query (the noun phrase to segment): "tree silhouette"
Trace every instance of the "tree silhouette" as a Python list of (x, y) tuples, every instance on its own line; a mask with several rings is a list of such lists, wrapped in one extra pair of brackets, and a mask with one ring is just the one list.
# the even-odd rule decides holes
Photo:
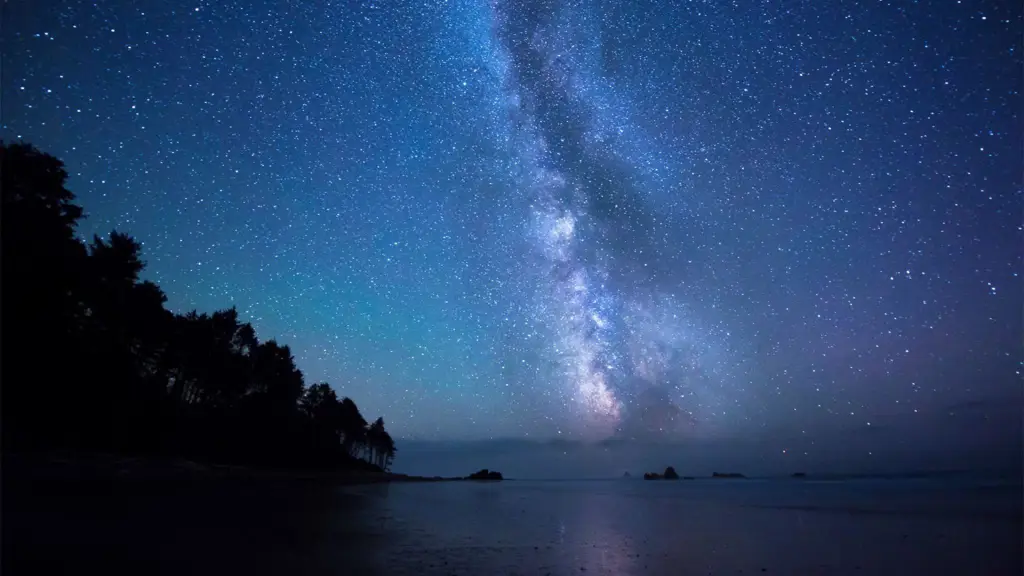
[(380, 466), (383, 470), (388, 470), (393, 462), (397, 452), (397, 447), (392, 437), (387, 431), (382, 429), (381, 434), (381, 448), (383, 455), (383, 460)]
[(367, 430), (366, 439), (366, 449), (369, 461), (383, 468), (383, 454), (384, 440), (383, 436), (384, 432), (384, 425), (383, 418), (380, 417), (372, 423)]
[(354, 456), (363, 450), (367, 435), (367, 423), (361, 414), (355, 403), (351, 399), (346, 397), (342, 401), (340, 407), (340, 424), (342, 435), (342, 442), (345, 453), (351, 456)]
[(68, 429), (57, 426), (58, 422), (81, 418), (67, 404), (53, 400), (77, 394), (73, 388), (75, 356), (56, 363), (50, 357), (50, 350), (78, 350), (80, 321), (85, 313), (79, 296), (80, 276), (86, 253), (84, 247), (75, 237), (75, 228), (83, 210), (73, 203), (74, 196), (65, 186), (67, 175), (61, 162), (25, 144), (0, 145), (0, 181), (2, 185), (2, 224), (0, 228), (3, 310), (3, 416), (5, 449), (22, 444), (41, 448), (73, 442)]
[[(75, 227), (84, 214), (65, 185), (68, 176), (61, 162), (27, 144), (0, 144), (3, 212), (0, 230), (3, 280), (3, 448), (9, 451), (65, 449), (182, 456), (206, 460), (280, 466), (318, 466), (381, 469), (389, 466), (397, 450), (380, 417), (370, 427), (351, 398), (341, 399), (326, 382), (306, 387), (289, 347), (272, 340), (260, 343), (252, 326), (240, 320), (236, 308), (207, 313), (174, 314), (164, 308), (167, 298), (157, 284), (141, 279), (145, 269), (140, 243), (128, 235), (114, 231), (106, 239), (96, 236), (88, 246), (76, 238)], [(363, 453), (369, 462), (355, 459)]]

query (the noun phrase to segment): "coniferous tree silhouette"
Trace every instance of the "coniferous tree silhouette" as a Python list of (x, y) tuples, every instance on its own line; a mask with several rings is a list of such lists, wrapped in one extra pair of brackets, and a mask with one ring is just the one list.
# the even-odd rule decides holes
[(140, 277), (145, 268), (140, 244), (129, 235), (113, 231), (108, 238), (95, 237), (88, 246), (76, 238), (76, 227), (84, 212), (66, 186), (67, 174), (59, 160), (23, 143), (0, 144), (2, 172), (2, 307), (3, 447), (6, 452), (51, 450), (98, 451), (193, 458), (210, 461), (263, 465), (386, 468), (394, 456), (395, 446), (380, 417), (369, 427), (351, 398), (340, 399), (325, 382), (307, 388), (289, 347), (272, 340), (260, 343), (252, 326), (241, 321), (235, 308), (211, 313), (174, 314), (165, 309), (166, 296), (157, 285)]

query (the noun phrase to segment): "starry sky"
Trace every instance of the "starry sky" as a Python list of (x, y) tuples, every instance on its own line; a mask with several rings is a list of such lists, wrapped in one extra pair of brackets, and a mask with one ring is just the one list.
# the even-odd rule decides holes
[(748, 438), (782, 427), (803, 434), (892, 423), (911, 431), (917, 419), (951, 418), (957, 407), (1003, 406), (1020, 398), (1022, 161), (1020, 6), (998, 2), (864, 2), (601, 0), (96, 1), (12, 0), (2, 7), (2, 137), (28, 141), (66, 161), (71, 187), (87, 211), (82, 235), (126, 230), (143, 243), (149, 278), (161, 284), (173, 310), (237, 308), (261, 335), (290, 345), (308, 382), (327, 381), (371, 416), (383, 414), (395, 437), (424, 440), (665, 438)]

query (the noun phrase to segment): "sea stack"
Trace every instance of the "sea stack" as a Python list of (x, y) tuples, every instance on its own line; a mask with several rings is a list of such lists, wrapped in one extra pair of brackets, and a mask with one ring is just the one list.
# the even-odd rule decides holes
[(503, 480), (503, 477), (501, 473), (496, 471), (492, 471), (487, 469), (483, 469), (479, 471), (468, 476), (467, 478), (471, 480)]

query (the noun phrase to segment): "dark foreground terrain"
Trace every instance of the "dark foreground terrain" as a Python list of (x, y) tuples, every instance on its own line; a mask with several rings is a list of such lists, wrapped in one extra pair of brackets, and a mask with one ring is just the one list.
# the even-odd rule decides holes
[(640, 480), (576, 481), (339, 483), (321, 478), (192, 469), (185, 465), (76, 466), (3, 464), (3, 574), (416, 574), (611, 574), (980, 574), (1021, 574), (1021, 490), (1019, 482), (979, 480), (743, 481), (644, 482)]
[(331, 549), (332, 562), (340, 562), (344, 572), (358, 567), (348, 548), (357, 549), (376, 536), (364, 530), (367, 498), (346, 495), (337, 483), (293, 474), (253, 474), (243, 470), (210, 470), (185, 464), (141, 465), (129, 462), (117, 469), (106, 462), (87, 466), (4, 461), (3, 478), (3, 574), (135, 573), (140, 574), (273, 574), (318, 572), (315, 551)]

